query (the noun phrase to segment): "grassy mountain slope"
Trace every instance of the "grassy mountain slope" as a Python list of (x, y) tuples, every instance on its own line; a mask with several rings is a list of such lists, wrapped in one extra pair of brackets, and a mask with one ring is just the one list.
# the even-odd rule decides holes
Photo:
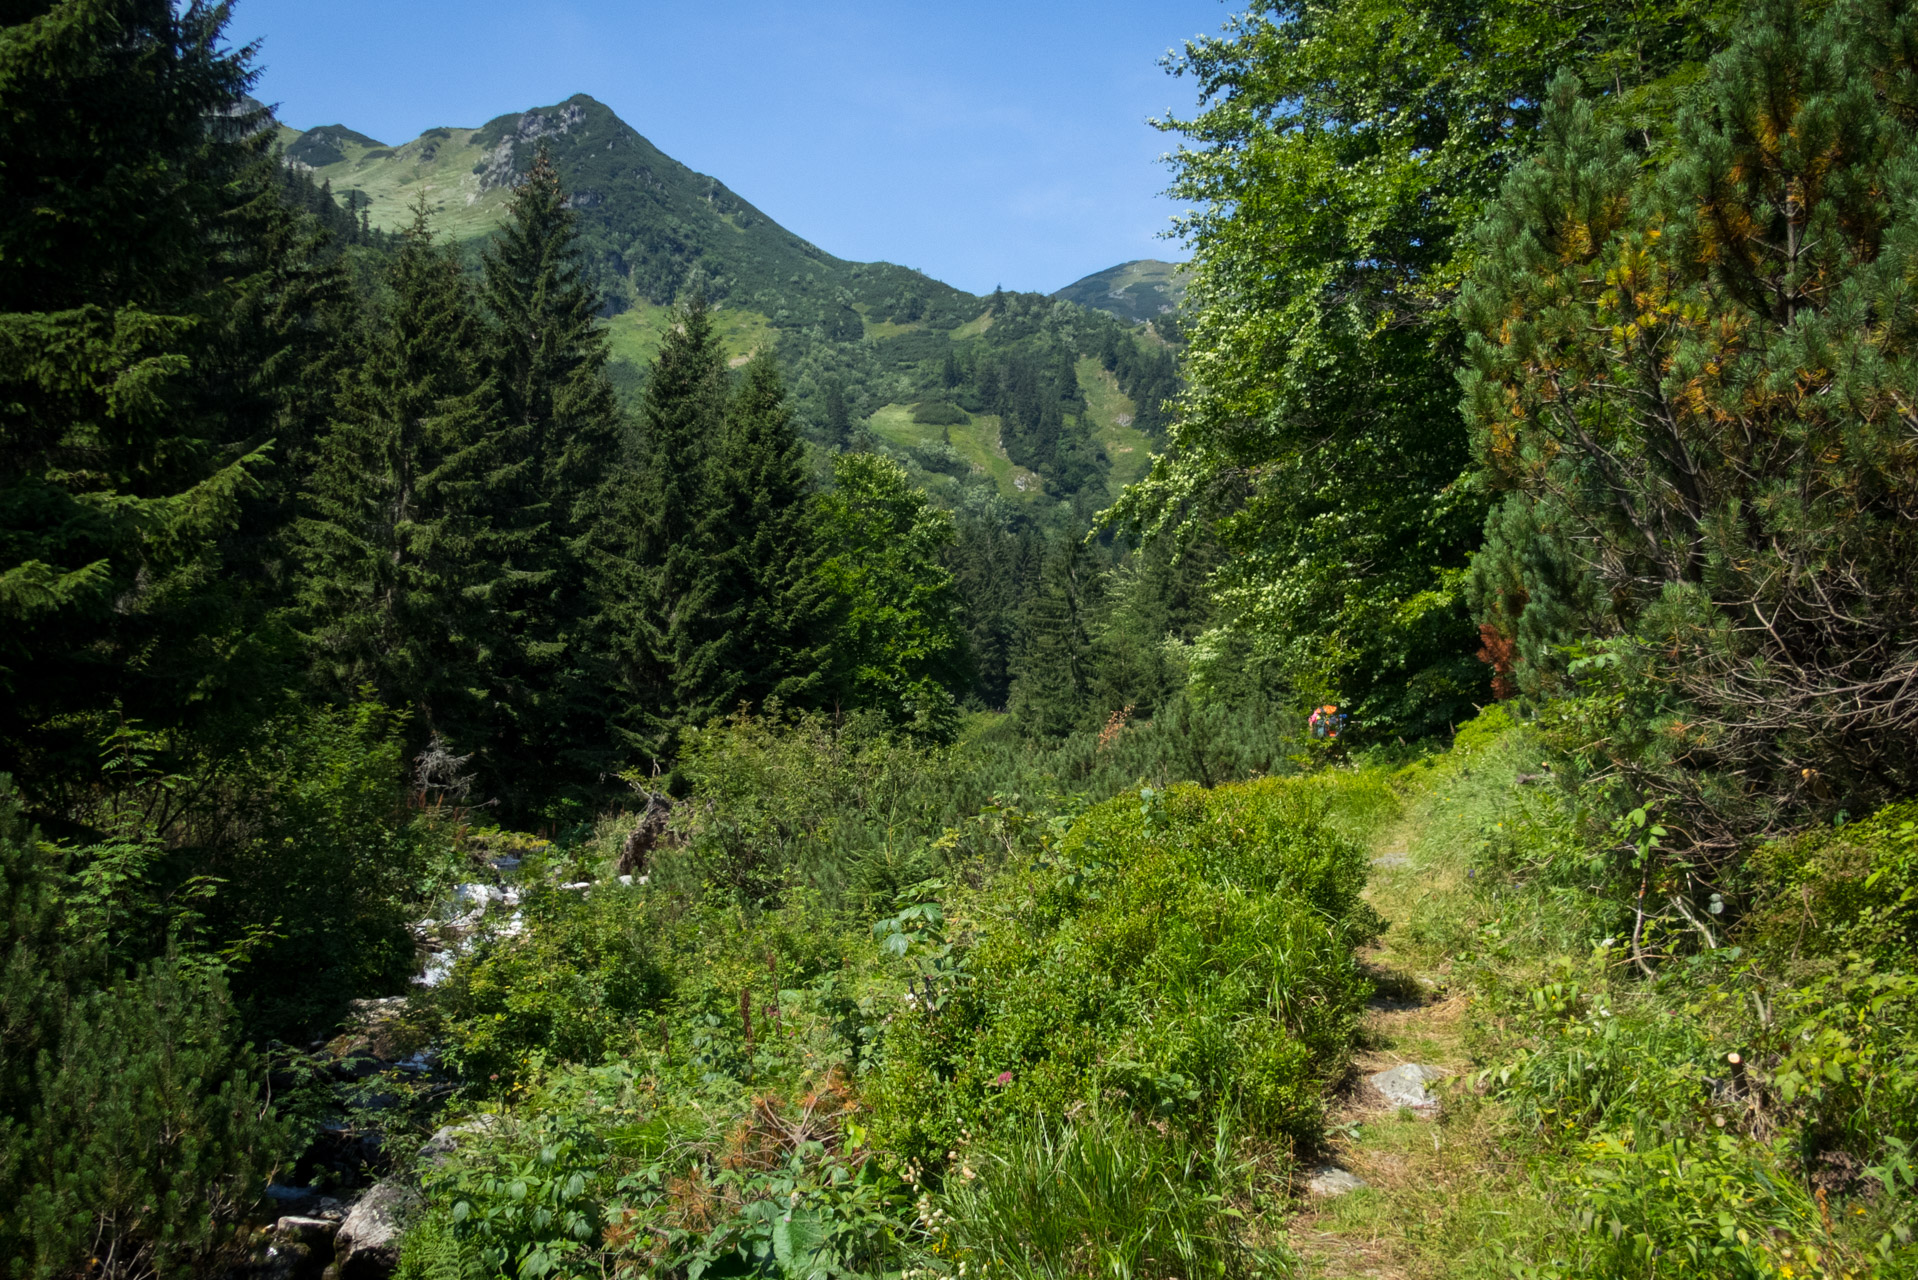
[(1053, 293), (1051, 297), (1104, 311), (1130, 323), (1139, 323), (1178, 310), (1186, 293), (1184, 268), (1179, 264), (1147, 259), (1124, 263), (1090, 275)]
[(1137, 406), (1121, 389), (1117, 377), (1096, 359), (1087, 357), (1079, 360), (1075, 369), (1078, 383), (1087, 400), (1087, 415), (1093, 427), (1093, 433), (1104, 449), (1111, 463), (1111, 487), (1114, 492), (1138, 480), (1149, 470), (1153, 440), (1135, 426)]
[[(1037, 474), (1010, 461), (1000, 437), (1000, 420), (997, 415), (975, 414), (968, 423), (945, 426), (914, 422), (912, 405), (888, 404), (875, 411), (868, 420), (869, 429), (886, 443), (904, 451), (926, 472), (929, 491), (956, 493), (962, 483), (961, 474), (989, 479), (1002, 497), (1024, 500), (1040, 498), (1044, 483)], [(932, 470), (943, 463), (953, 470)]]

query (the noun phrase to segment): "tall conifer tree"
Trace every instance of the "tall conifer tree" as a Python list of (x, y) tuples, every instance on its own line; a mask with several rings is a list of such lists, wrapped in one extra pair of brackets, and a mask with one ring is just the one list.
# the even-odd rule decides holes
[(643, 405), (637, 472), (624, 492), (624, 575), (616, 624), (618, 652), (631, 702), (621, 718), (634, 745), (661, 761), (671, 760), (682, 727), (725, 708), (722, 665), (726, 648), (708, 613), (718, 593), (717, 575), (706, 541), (714, 446), (726, 426), (727, 382), (724, 354), (703, 296), (696, 294), (680, 308), (650, 371)]
[(543, 531), (521, 501), (526, 489), (523, 429), (505, 423), (494, 380), (479, 362), (483, 332), (472, 294), (455, 256), (435, 246), (423, 203), (386, 277), (392, 300), (368, 336), (360, 366), (343, 390), (343, 413), (325, 439), (297, 536), (302, 548), (301, 601), (310, 624), (316, 666), (323, 681), (344, 692), (370, 682), (390, 704), (415, 713), (415, 733), (443, 732), (462, 750), (479, 750), (492, 765), (512, 732), (511, 709), (525, 694), (505, 687), (513, 676), (503, 659), (526, 603), (550, 575), (530, 550)]
[(222, 48), (225, 6), (74, 0), (10, 5), (0, 55), (0, 412), (0, 766), (33, 787), (74, 785), (98, 763), (94, 739), (104, 717), (120, 713), (156, 726), (188, 724), (261, 682), (235, 678), (234, 663), (251, 649), (236, 624), (218, 547), (271, 455), (265, 440), (229, 421), (223, 389), (210, 374), (237, 297), (254, 287), (261, 265), (233, 252), (247, 204), (261, 197), (264, 113), (240, 109), (252, 76), (245, 53)]
[(606, 371), (608, 347), (597, 317), (601, 299), (581, 273), (575, 215), (544, 146), (511, 200), (507, 224), (484, 256), (484, 297), (490, 311), (505, 413), (523, 432), (526, 463), (523, 504), (540, 512), (547, 529), (527, 553), (540, 572), (521, 581), (529, 596), (517, 607), (509, 661), (530, 701), (517, 709), (516, 789), (550, 795), (608, 769), (605, 692), (612, 683), (607, 619), (602, 611), (613, 586), (602, 578), (611, 543), (612, 498), (619, 480), (621, 413)]
[(706, 516), (706, 537), (720, 574), (710, 620), (724, 632), (725, 656), (705, 700), (721, 711), (740, 700), (759, 705), (771, 696), (799, 706), (815, 703), (822, 694), (830, 598), (817, 574), (820, 552), (804, 454), (774, 357), (762, 349), (751, 362), (731, 404), (714, 474), (714, 494)]
[(1037, 588), (1027, 600), (1010, 702), (1012, 712), (1028, 734), (1047, 739), (1061, 739), (1086, 722), (1091, 712), (1093, 643), (1092, 614), (1104, 587), (1099, 570), (1081, 537), (1068, 537), (1046, 559)]

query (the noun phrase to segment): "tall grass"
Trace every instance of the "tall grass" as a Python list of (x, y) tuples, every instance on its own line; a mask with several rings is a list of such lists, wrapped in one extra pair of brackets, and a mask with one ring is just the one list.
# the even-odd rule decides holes
[(1256, 1250), (1241, 1243), (1237, 1211), (1228, 1204), (1230, 1138), (1222, 1125), (1210, 1147), (1199, 1148), (1175, 1131), (1164, 1134), (1121, 1116), (1093, 1110), (1074, 1121), (1036, 1119), (1004, 1129), (991, 1143), (963, 1153), (940, 1194), (922, 1199), (920, 1213), (932, 1244), (921, 1266), (949, 1274), (965, 1263), (965, 1274), (1019, 1280), (1064, 1280), (1068, 1277), (1108, 1277), (1112, 1280), (1153, 1280), (1157, 1278), (1282, 1276), (1293, 1274), (1294, 1258), (1279, 1250)]

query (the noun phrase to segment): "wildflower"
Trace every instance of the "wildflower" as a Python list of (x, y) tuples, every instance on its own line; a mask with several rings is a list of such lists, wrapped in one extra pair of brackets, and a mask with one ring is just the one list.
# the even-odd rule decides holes
[(1013, 1081), (1013, 1074), (1009, 1071), (1003, 1071), (995, 1077), (993, 1082), (996, 1086), (1003, 1087), (1007, 1086)]

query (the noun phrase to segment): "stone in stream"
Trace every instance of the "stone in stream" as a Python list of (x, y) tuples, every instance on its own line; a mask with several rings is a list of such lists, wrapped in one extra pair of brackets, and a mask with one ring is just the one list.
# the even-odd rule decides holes
[(269, 1206), (284, 1216), (327, 1219), (336, 1222), (345, 1216), (346, 1207), (342, 1202), (309, 1187), (291, 1186), (279, 1183), (270, 1183), (266, 1189)]
[(1370, 1186), (1363, 1179), (1347, 1170), (1334, 1165), (1326, 1164), (1315, 1169), (1307, 1184), (1307, 1191), (1315, 1197), (1329, 1198), (1343, 1195)]
[(1425, 1088), (1426, 1083), (1443, 1078), (1445, 1073), (1435, 1068), (1418, 1064), (1406, 1063), (1371, 1075), (1368, 1080), (1387, 1100), (1397, 1105), (1421, 1109), (1435, 1108), (1439, 1100)]
[(388, 998), (354, 1000), (349, 1003), (349, 1012), (343, 1031), (326, 1045), (326, 1053), (334, 1062), (335, 1074), (349, 1079), (360, 1079), (378, 1072), (385, 1064), (420, 1052), (426, 1045), (426, 1024), (402, 995)]
[(283, 1240), (300, 1243), (312, 1247), (327, 1245), (330, 1253), (330, 1243), (339, 1230), (341, 1223), (336, 1219), (290, 1215), (279, 1217), (274, 1228), (274, 1234)]
[(401, 1239), (407, 1217), (419, 1206), (416, 1192), (396, 1182), (383, 1181), (376, 1184), (355, 1204), (338, 1231), (334, 1244), (334, 1256), (340, 1280), (387, 1280), (398, 1267)]

